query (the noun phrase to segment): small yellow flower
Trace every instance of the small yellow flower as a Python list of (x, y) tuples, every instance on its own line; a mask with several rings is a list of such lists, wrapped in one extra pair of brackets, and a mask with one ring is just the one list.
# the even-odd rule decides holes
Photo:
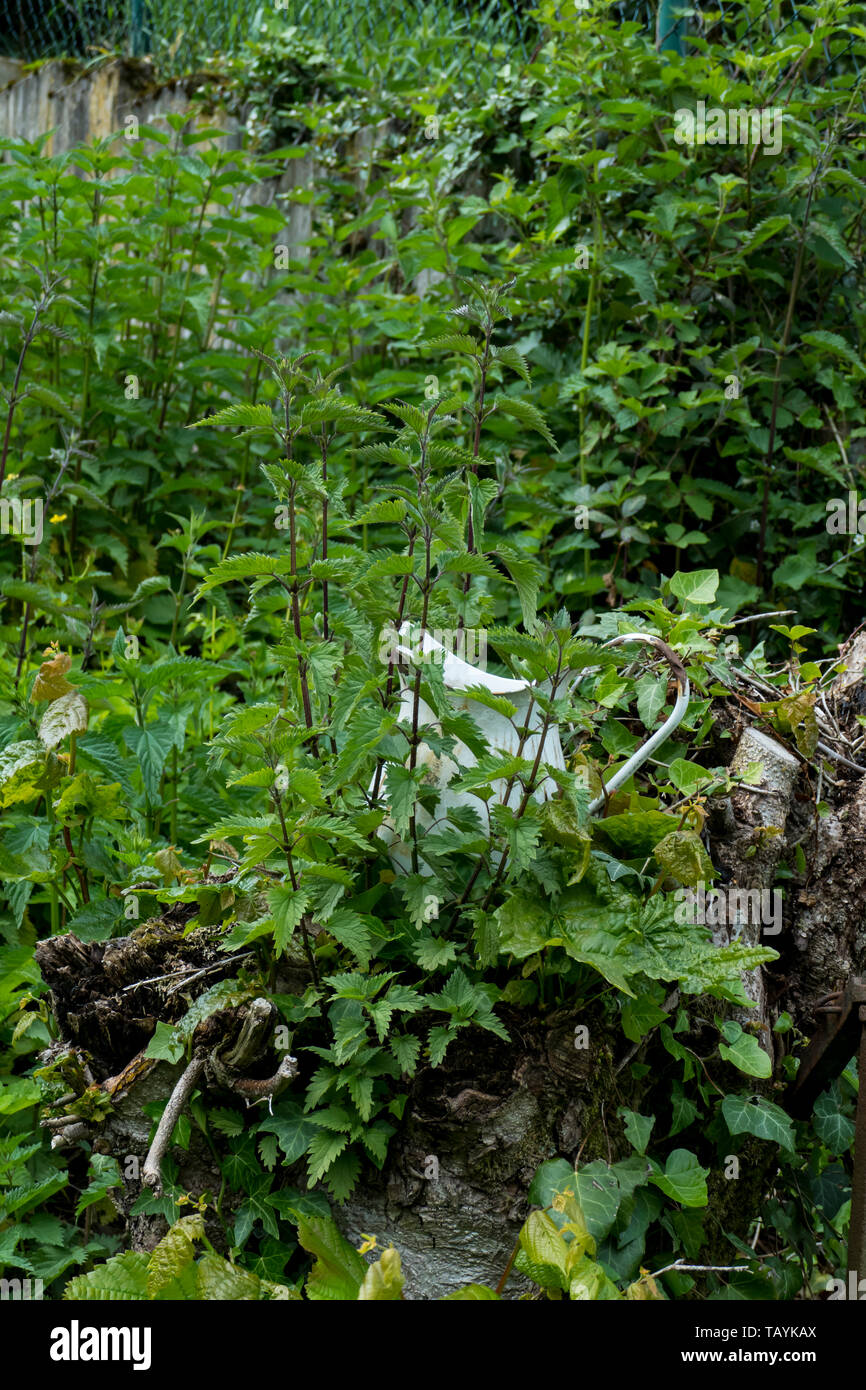
[(372, 1235), (362, 1232), (361, 1235), (363, 1244), (358, 1249), (358, 1253), (362, 1255), (376, 1250), (377, 1243), (377, 1239), (376, 1235)]
[(60, 523), (67, 519), (67, 514), (55, 514), (50, 517), (50, 524)]

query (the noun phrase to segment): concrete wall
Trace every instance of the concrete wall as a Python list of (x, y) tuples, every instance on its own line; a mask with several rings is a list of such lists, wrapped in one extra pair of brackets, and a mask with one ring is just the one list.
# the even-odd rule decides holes
[(6, 60), (0, 67), (0, 83), (7, 82), (0, 92), (0, 137), (33, 139), (52, 131), (46, 152), (59, 155), (78, 143), (99, 140), (124, 129), (125, 117), (135, 115), (140, 123), (154, 122), (161, 115), (188, 111), (193, 81), (185, 78), (165, 84), (157, 84), (149, 60), (115, 59), (86, 71), (73, 61), (51, 61), (26, 74), (22, 65)]
[[(0, 138), (34, 140), (51, 131), (44, 153), (61, 154), (80, 143), (96, 141), (124, 131), (126, 118), (135, 115), (140, 125), (150, 124), (163, 129), (166, 114), (187, 114), (202, 79), (194, 77), (158, 83), (150, 59), (111, 59), (86, 70), (70, 60), (51, 61), (31, 72), (25, 72), (22, 64), (0, 58)], [(269, 205), (278, 200), (285, 211), (285, 231), (276, 233), (273, 242), (290, 246), (293, 259), (302, 259), (308, 254), (303, 244), (312, 234), (312, 209), (306, 201), (292, 201), (292, 189), (312, 190), (318, 172), (314, 156), (307, 154), (286, 160), (283, 174), (246, 190), (243, 201)], [(358, 131), (351, 142), (358, 162), (357, 182), (360, 194), (365, 186), (365, 163), (374, 147), (385, 143), (389, 122)], [(197, 124), (217, 127), (227, 133), (212, 144), (228, 149), (240, 148), (244, 125), (223, 111), (197, 117)], [(439, 272), (421, 272), (414, 289), (421, 294), (430, 282), (443, 278)]]

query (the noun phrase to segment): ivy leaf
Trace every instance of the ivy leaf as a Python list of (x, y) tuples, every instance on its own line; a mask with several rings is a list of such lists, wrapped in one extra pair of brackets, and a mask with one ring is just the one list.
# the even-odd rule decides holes
[(687, 1150), (677, 1149), (668, 1157), (663, 1174), (656, 1164), (649, 1180), (668, 1196), (683, 1206), (693, 1208), (707, 1206), (708, 1194), (706, 1180), (709, 1170), (702, 1168), (694, 1154)]
[(289, 1166), (294, 1163), (306, 1153), (313, 1138), (318, 1131), (318, 1125), (305, 1115), (300, 1104), (290, 1100), (281, 1100), (274, 1108), (273, 1114), (266, 1116), (258, 1125), (258, 1132), (269, 1132), (275, 1134), (283, 1153), (284, 1166)]
[(721, 1111), (730, 1133), (734, 1135), (745, 1132), (778, 1144), (791, 1153), (795, 1153), (795, 1137), (791, 1119), (780, 1107), (765, 1099), (739, 1095), (728, 1095), (721, 1101)]
[(598, 1242), (606, 1236), (615, 1221), (622, 1197), (617, 1177), (603, 1161), (597, 1160), (578, 1169), (575, 1174), (577, 1200), (589, 1232)]
[(172, 1064), (176, 1063), (183, 1057), (185, 1050), (185, 1043), (178, 1029), (159, 1020), (156, 1025), (156, 1029), (148, 1044), (145, 1054), (146, 1057), (168, 1062)]
[(692, 572), (675, 572), (669, 582), (670, 593), (681, 599), (684, 604), (710, 604), (714, 601), (719, 583), (719, 572), (715, 570), (701, 570)]
[(647, 730), (653, 730), (658, 715), (665, 706), (667, 695), (667, 688), (668, 680), (666, 675), (656, 676), (648, 673), (641, 677), (636, 686), (638, 713)]
[(655, 1116), (645, 1116), (621, 1106), (617, 1113), (626, 1120), (624, 1125), (626, 1136), (634, 1149), (641, 1155), (645, 1154), (647, 1145), (655, 1122)]
[(838, 1095), (834, 1097), (835, 1087), (819, 1095), (813, 1111), (813, 1125), (818, 1136), (834, 1155), (845, 1154), (854, 1142), (855, 1128), (851, 1120), (840, 1111)]
[(733, 1021), (727, 1021), (721, 1029), (728, 1042), (719, 1044), (719, 1054), (744, 1074), (767, 1080), (772, 1074), (772, 1063), (768, 1054), (763, 1050), (755, 1037), (745, 1032), (740, 1025)]

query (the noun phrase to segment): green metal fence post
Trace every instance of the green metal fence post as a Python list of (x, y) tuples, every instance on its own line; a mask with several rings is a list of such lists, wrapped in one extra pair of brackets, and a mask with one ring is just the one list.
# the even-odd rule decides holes
[(130, 20), (129, 49), (131, 56), (138, 57), (142, 56), (150, 50), (150, 34), (146, 26), (146, 6), (147, 0), (130, 0)]
[(686, 23), (685, 18), (675, 19), (675, 10), (682, 6), (683, 0), (659, 0), (657, 20), (656, 45), (661, 52), (671, 51), (682, 57), (683, 51), (683, 39), (685, 35)]

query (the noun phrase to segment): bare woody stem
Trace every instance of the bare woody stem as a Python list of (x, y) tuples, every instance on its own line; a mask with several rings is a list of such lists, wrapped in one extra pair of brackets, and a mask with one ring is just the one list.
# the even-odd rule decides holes
[(142, 1183), (157, 1193), (161, 1191), (161, 1164), (169, 1144), (174, 1128), (196, 1085), (206, 1065), (206, 1056), (195, 1056), (178, 1080), (161, 1118), (142, 1170)]

